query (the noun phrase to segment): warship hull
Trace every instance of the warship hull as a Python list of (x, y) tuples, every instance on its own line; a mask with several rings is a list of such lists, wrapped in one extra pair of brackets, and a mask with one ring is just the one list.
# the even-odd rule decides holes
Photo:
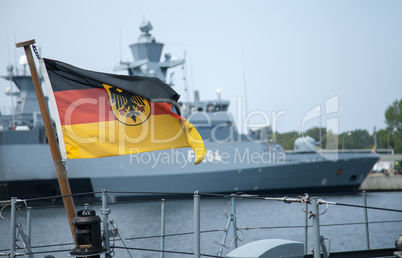
[[(264, 156), (265, 143), (242, 142), (235, 144), (207, 145), (208, 153), (203, 164), (195, 166), (191, 164), (192, 154), (191, 150), (187, 148), (158, 151), (138, 154), (92, 159), (67, 160), (66, 165), (72, 193), (92, 193), (87, 197), (98, 197), (103, 188), (115, 193), (118, 198), (133, 197), (150, 197), (164, 195), (178, 196), (199, 191), (205, 193), (229, 193), (242, 192), (252, 194), (287, 194), (356, 192), (363, 181), (379, 158), (377, 154), (339, 153), (336, 161), (328, 160), (318, 153), (272, 153)], [(37, 198), (56, 195), (60, 194), (52, 159), (48, 144), (17, 144), (15, 145), (0, 145), (0, 153), (2, 158), (0, 188), (0, 199), (4, 200), (15, 196), (19, 198)], [(283, 155), (283, 159), (270, 160), (274, 154)], [(21, 159), (17, 153), (24, 153), (25, 159)]]

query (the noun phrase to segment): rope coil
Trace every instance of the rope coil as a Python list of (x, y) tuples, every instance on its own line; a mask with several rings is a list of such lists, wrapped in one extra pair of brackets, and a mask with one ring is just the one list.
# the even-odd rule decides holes
[[(0, 213), (0, 218), (4, 220), (7, 220), (11, 218), (12, 217), (5, 217), (3, 216), (3, 212), (6, 207), (11, 206), (11, 201), (8, 201), (3, 203), (7, 203), (1, 208)], [(16, 207), (19, 212), (24, 213), (27, 209), (27, 205), (26, 200), (22, 200), (18, 199), (17, 201), (16, 199), (16, 203), (22, 202), (26, 205), (25, 206), (24, 210), (22, 210), (20, 205), (16, 205), (18, 206)]]

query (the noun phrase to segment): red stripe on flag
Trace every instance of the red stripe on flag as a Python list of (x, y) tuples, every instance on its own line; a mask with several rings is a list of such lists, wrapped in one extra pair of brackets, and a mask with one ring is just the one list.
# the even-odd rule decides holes
[(178, 119), (183, 119), (182, 117), (175, 113), (171, 111), (172, 105), (172, 104), (164, 102), (160, 103), (154, 103), (150, 102), (151, 104), (151, 115), (155, 115), (168, 114)]
[[(91, 89), (86, 89), (62, 91), (54, 92), (55, 97), (61, 123), (61, 125), (67, 125), (100, 122), (111, 121), (116, 120), (111, 110), (106, 90), (98, 88)], [(180, 116), (170, 111), (172, 104), (166, 103), (150, 103), (151, 109), (151, 115), (159, 115), (168, 114), (178, 119), (182, 119)]]
[(112, 113), (108, 101), (108, 97), (106, 91), (103, 89), (94, 88), (94, 89), (77, 90), (59, 91), (54, 93), (59, 113), (61, 124), (62, 125), (81, 124), (86, 123), (101, 122), (115, 120), (115, 118)]

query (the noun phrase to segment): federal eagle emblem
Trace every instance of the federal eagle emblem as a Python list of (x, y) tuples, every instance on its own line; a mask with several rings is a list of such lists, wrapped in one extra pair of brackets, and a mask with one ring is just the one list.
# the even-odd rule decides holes
[(116, 119), (120, 122), (126, 125), (133, 126), (139, 125), (145, 122), (149, 118), (151, 111), (150, 105), (148, 101), (144, 98), (140, 96), (118, 88), (103, 83), (103, 86), (107, 92), (110, 106), (113, 113)]

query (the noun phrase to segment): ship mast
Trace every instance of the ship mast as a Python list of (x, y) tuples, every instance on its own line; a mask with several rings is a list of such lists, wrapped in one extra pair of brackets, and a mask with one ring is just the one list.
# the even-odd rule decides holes
[(173, 60), (171, 54), (167, 53), (165, 55), (165, 61), (160, 61), (163, 48), (164, 44), (157, 42), (150, 32), (153, 28), (151, 23), (148, 21), (140, 24), (141, 35), (139, 37), (137, 43), (132, 44), (129, 46), (131, 50), (133, 56), (134, 62), (126, 62), (120, 61), (120, 64), (114, 68), (115, 71), (122, 70), (127, 70), (129, 75), (134, 75), (151, 77), (155, 77), (166, 83), (167, 69), (175, 67), (184, 63), (185, 59)]
[(14, 68), (11, 64), (7, 66), (7, 69), (10, 83), (10, 87), (11, 103), (11, 109), (12, 125), (12, 129), (15, 130), (15, 119), (14, 100), (13, 85), (12, 81), (13, 73), (13, 68)]

